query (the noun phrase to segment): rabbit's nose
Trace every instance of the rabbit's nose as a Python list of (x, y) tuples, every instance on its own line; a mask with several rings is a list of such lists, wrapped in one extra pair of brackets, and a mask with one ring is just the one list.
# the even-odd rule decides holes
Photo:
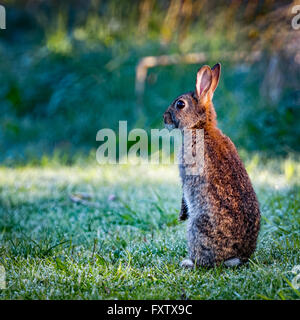
[(165, 112), (163, 116), (164, 122), (164, 123), (168, 124), (172, 123), (172, 118), (170, 112)]

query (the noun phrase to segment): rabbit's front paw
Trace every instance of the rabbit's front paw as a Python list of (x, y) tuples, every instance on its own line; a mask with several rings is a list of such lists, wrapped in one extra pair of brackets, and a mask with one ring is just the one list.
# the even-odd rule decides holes
[(188, 217), (188, 208), (184, 199), (183, 197), (182, 200), (181, 208), (179, 216), (179, 221), (183, 221), (187, 219)]
[(184, 221), (188, 219), (188, 215), (187, 212), (185, 212), (181, 211), (179, 217), (179, 221)]
[(190, 259), (185, 259), (181, 262), (180, 266), (184, 268), (190, 268), (190, 269), (194, 268), (194, 264), (192, 260)]

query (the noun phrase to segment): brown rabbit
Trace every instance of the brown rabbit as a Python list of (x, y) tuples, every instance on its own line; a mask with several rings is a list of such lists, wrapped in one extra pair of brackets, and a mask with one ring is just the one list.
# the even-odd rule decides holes
[[(249, 177), (232, 141), (216, 127), (216, 115), (212, 101), (213, 95), (219, 81), (221, 66), (218, 62), (212, 69), (208, 66), (204, 66), (198, 71), (197, 76), (195, 92), (189, 92), (178, 97), (169, 107), (164, 114), (164, 121), (167, 128), (193, 129), (204, 129), (204, 168), (199, 175), (190, 175), (187, 170), (188, 165), (181, 161), (179, 167), (183, 188), (183, 194), (181, 210), (179, 219), (184, 220), (188, 218), (188, 234), (189, 258), (182, 261), (181, 266), (191, 268), (197, 266), (211, 267), (223, 263), (227, 266), (236, 266), (247, 261), (255, 249), (260, 225), (260, 214), (259, 205)], [(193, 139), (185, 150), (194, 150)]]

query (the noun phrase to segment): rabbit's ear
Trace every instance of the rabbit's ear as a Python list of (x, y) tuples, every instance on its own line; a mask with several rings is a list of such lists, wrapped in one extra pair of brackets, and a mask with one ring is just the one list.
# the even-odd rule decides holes
[(213, 94), (218, 84), (221, 72), (221, 65), (222, 64), (218, 63), (216, 65), (215, 64), (211, 70), (212, 72), (212, 78), (213, 78), (212, 80), (211, 91)]
[(208, 92), (210, 89), (212, 83), (213, 77), (212, 72), (209, 66), (205, 65), (206, 66), (201, 67), (198, 72), (197, 74), (196, 85), (196, 93), (199, 99), (205, 97)]

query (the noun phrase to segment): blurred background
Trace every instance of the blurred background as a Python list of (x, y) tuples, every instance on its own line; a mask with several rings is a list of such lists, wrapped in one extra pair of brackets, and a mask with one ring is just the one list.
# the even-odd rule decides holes
[[(6, 9), (6, 29), (0, 31), (0, 161), (6, 165), (14, 165), (20, 163), (40, 163), (52, 156), (67, 164), (82, 155), (95, 157), (97, 130), (104, 128), (118, 129), (118, 120), (128, 120), (128, 130), (137, 127), (150, 128), (163, 128), (162, 114), (171, 101), (181, 93), (194, 89), (196, 72), (201, 64), (214, 65), (217, 61), (222, 63), (222, 77), (214, 98), (220, 128), (234, 141), (241, 153), (259, 153), (268, 157), (296, 155), (300, 150), (300, 128), (299, 123), (300, 85), (300, 30), (292, 29), (292, 7), (299, 3), (294, 1), (256, 0), (252, 1), (180, 0), (147, 0), (123, 1), (117, 0), (29, 1), (10, 1), (0, 1)], [(135, 90), (136, 68), (142, 58), (149, 56), (174, 55), (184, 55), (191, 53), (205, 53), (204, 63), (187, 64), (183, 62), (165, 66), (158, 66), (148, 69), (144, 89), (138, 96)], [(253, 53), (257, 54), (255, 59), (248, 59)], [(244, 53), (239, 59), (238, 53)]]

